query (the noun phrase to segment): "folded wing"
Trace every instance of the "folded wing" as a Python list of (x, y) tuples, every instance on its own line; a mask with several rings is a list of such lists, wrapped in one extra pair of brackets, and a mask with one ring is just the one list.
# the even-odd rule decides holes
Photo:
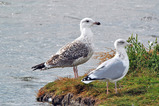
[(124, 73), (126, 67), (124, 66), (122, 61), (118, 59), (113, 59), (115, 58), (111, 59), (103, 63), (98, 67), (97, 68), (97, 69), (90, 73), (88, 76), (92, 79), (94, 78), (99, 80), (102, 79), (106, 79), (110, 80), (110, 79), (112, 80), (120, 78)]
[(59, 53), (55, 55), (50, 59), (46, 62), (47, 65), (55, 67), (65, 67), (69, 66), (68, 67), (73, 65), (73, 62), (78, 59), (81, 58), (87, 57), (89, 52), (89, 49), (86, 44), (83, 43), (79, 41), (74, 42), (70, 43), (63, 47), (57, 52)]

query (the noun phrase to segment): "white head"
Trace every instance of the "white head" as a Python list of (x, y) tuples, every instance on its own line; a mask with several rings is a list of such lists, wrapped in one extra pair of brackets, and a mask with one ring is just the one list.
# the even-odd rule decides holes
[(125, 46), (129, 45), (129, 43), (122, 39), (117, 39), (114, 44), (114, 45), (117, 51), (119, 47), (121, 50), (121, 48), (125, 49)]
[(94, 25), (100, 25), (100, 22), (97, 22), (93, 20), (90, 18), (85, 18), (81, 20), (80, 23), (80, 29), (82, 30), (84, 28), (89, 28)]

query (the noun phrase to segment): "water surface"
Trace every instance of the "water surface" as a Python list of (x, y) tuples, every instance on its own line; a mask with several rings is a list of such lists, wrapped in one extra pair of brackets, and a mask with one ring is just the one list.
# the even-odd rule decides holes
[[(112, 43), (118, 38), (127, 39), (132, 33), (139, 34), (140, 41), (146, 44), (148, 40), (152, 42), (155, 38), (154, 36), (159, 37), (159, 1), (155, 0), (114, 0), (86, 0), (19, 0), (0, 0), (0, 61), (0, 97), (0, 105), (5, 106), (17, 106), (50, 105), (47, 104), (36, 102), (36, 92), (42, 87), (49, 82), (55, 80), (58, 76), (62, 77), (69, 76), (73, 77), (73, 73), (72, 68), (63, 68), (53, 69), (46, 71), (33, 71), (29, 68), (34, 65), (42, 62), (46, 60), (54, 53), (63, 45), (67, 43), (72, 41), (80, 35), (79, 26), (79, 20), (75, 19), (76, 18), (83, 19), (81, 18), (89, 17), (101, 22), (101, 26), (96, 26), (92, 28), (94, 33), (94, 37), (95, 51), (106, 51), (106, 47), (114, 48)], [(78, 67), (80, 76), (82, 75), (88, 71), (88, 70), (97, 66), (97, 60), (92, 59), (84, 64)]]

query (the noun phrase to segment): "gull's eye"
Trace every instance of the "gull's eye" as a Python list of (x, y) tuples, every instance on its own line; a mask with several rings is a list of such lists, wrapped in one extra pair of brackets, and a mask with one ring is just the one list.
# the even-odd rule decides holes
[(89, 21), (90, 20), (86, 20), (87, 24)]

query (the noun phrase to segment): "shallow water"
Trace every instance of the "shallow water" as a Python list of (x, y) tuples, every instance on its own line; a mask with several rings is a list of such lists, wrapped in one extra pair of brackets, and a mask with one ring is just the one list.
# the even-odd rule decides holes
[[(155, 0), (149, 1), (151, 0), (133, 0), (100, 0), (96, 1), (90, 0), (34, 0), (0, 0), (0, 61), (0, 68), (0, 105), (7, 106), (17, 106), (48, 105), (50, 104), (36, 102), (36, 92), (42, 87), (49, 82), (53, 81), (59, 76), (63, 77), (68, 76), (73, 76), (72, 68), (65, 68), (53, 69), (46, 71), (31, 71), (30, 67), (46, 60), (54, 53), (63, 45), (67, 43), (72, 41), (80, 35), (79, 26), (79, 20), (75, 18), (81, 19), (87, 17), (93, 18), (95, 20), (101, 22), (101, 26), (96, 26), (92, 28), (94, 33), (94, 37), (95, 51), (106, 51), (106, 47), (113, 48), (113, 42), (118, 38), (122, 38), (126, 39), (132, 34), (139, 34), (140, 41), (146, 44), (148, 40), (152, 42), (155, 38), (154, 36), (159, 37), (159, 1)], [(82, 75), (92, 68), (96, 67), (97, 60), (92, 59), (84, 64), (78, 67), (80, 73), (78, 74)]]

